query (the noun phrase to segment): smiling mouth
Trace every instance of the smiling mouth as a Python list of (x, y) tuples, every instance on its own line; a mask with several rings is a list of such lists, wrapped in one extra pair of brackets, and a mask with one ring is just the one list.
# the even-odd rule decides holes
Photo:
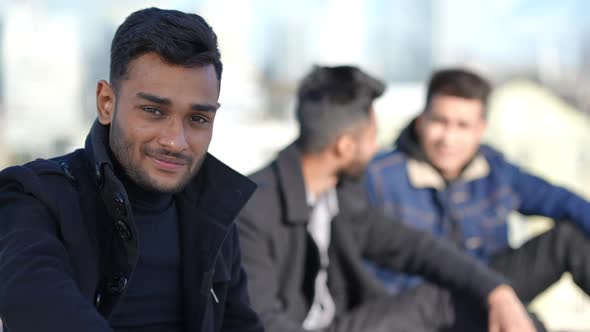
[(188, 164), (183, 160), (174, 157), (158, 156), (149, 156), (149, 157), (158, 169), (170, 172), (177, 171), (186, 166)]

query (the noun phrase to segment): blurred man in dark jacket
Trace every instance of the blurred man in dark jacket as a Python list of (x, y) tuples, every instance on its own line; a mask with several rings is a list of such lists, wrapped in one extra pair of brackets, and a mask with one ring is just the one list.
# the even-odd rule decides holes
[(218, 103), (222, 66), (215, 33), (201, 16), (152, 8), (132, 13), (118, 29), (112, 41), (110, 83), (101, 80), (96, 88), (98, 118), (87, 137), (85, 148), (51, 160), (39, 160), (22, 166), (9, 168), (0, 173), (0, 315), (9, 332), (56, 331), (106, 332), (111, 331), (263, 331), (257, 316), (250, 308), (234, 219), (255, 188), (254, 184), (207, 153)]
[[(590, 295), (590, 249), (590, 203), (566, 189), (553, 185), (506, 160), (501, 153), (481, 143), (486, 126), (487, 99), (491, 89), (488, 82), (474, 73), (461, 69), (446, 69), (434, 73), (428, 85), (425, 110), (401, 134), (396, 142), (396, 148), (379, 156), (370, 164), (367, 179), (369, 195), (373, 205), (395, 220), (429, 232), (448, 241), (506, 276), (522, 300), (528, 302), (561, 278), (564, 272), (571, 272), (574, 282)], [(557, 222), (553, 229), (530, 240), (517, 249), (509, 249), (507, 216), (514, 211), (527, 215), (539, 215), (553, 218)], [(406, 289), (421, 283), (419, 278), (379, 269), (379, 274), (393, 291)]]
[[(310, 331), (441, 331), (447, 328), (459, 329), (466, 317), (476, 324), (463, 330), (475, 331), (488, 329), (485, 309), (489, 309), (489, 325), (492, 331), (534, 331), (532, 324), (519, 300), (499, 275), (430, 235), (388, 220), (369, 208), (360, 176), (376, 150), (376, 126), (372, 103), (384, 91), (384, 84), (354, 67), (318, 67), (305, 77), (298, 91), (297, 116), (300, 127), (299, 139), (280, 153), (275, 161), (251, 177), (260, 187), (240, 214), (238, 225), (244, 259), (254, 306), (261, 316), (267, 330), (271, 332)], [(428, 299), (411, 292), (399, 297), (388, 296), (380, 283), (365, 270), (362, 257), (374, 259), (384, 266), (406, 272), (422, 274), (436, 283), (452, 288), (456, 294), (430, 284), (417, 291)], [(468, 304), (472, 307), (464, 313), (456, 309)]]

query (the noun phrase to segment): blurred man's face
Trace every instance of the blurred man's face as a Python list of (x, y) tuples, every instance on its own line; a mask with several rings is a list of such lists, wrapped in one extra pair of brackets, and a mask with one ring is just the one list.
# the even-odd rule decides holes
[(416, 127), (421, 146), (427, 157), (434, 167), (439, 170), (446, 179), (451, 180), (459, 176), (466, 165), (474, 156), (479, 148), (486, 125), (483, 102), (476, 99), (468, 99), (445, 95), (435, 95), (431, 100), (429, 108), (419, 116)]
[(377, 126), (374, 112), (371, 108), (369, 112), (369, 116), (366, 122), (358, 128), (358, 130), (355, 134), (356, 153), (349, 164), (343, 172), (345, 175), (355, 177), (361, 176), (364, 172), (370, 161), (378, 151), (377, 132)]
[(215, 114), (218, 108), (219, 82), (213, 65), (189, 68), (165, 63), (155, 53), (148, 53), (130, 62), (127, 78), (120, 80), (114, 111), (109, 121), (100, 120), (104, 124), (110, 124), (110, 147), (115, 157), (130, 178), (145, 189), (167, 193), (174, 193), (182, 190), (198, 171), (205, 157), (211, 139)]

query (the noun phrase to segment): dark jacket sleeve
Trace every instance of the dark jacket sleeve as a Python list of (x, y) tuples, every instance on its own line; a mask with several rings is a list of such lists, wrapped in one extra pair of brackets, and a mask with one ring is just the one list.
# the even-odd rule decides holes
[(251, 306), (247, 286), (247, 277), (241, 263), (241, 252), (239, 242), (239, 238), (236, 226), (234, 224), (234, 228), (231, 233), (234, 251), (234, 254), (232, 262), (231, 281), (226, 299), (222, 330), (226, 332), (238, 332), (263, 332), (264, 330), (261, 322)]
[(506, 173), (509, 174), (513, 190), (517, 193), (520, 203), (518, 211), (525, 215), (538, 215), (548, 217), (558, 221), (567, 220), (576, 224), (588, 234), (590, 234), (590, 202), (562, 187), (556, 186), (539, 177), (524, 171), (516, 166), (508, 163), (504, 161)]
[(305, 331), (298, 322), (293, 321), (284, 311), (280, 300), (278, 296), (279, 288), (279, 282), (278, 269), (271, 256), (272, 252), (270, 245), (271, 241), (267, 235), (268, 229), (264, 229), (254, 221), (254, 218), (249, 218), (243, 214), (239, 218), (238, 224), (240, 232), (240, 238), (244, 263), (250, 281), (249, 288), (255, 310), (259, 313), (267, 332), (303, 332)]
[(487, 297), (492, 290), (501, 284), (507, 284), (507, 280), (501, 275), (482, 263), (455, 248), (451, 243), (435, 237), (431, 234), (408, 226), (401, 222), (395, 222), (375, 211), (368, 211), (364, 218), (369, 221), (365, 242), (364, 251), (365, 256), (381, 265), (386, 266), (401, 272), (422, 275), (431, 281), (457, 291), (467, 292), (483, 303), (487, 303)]
[(8, 179), (5, 175), (0, 173), (0, 316), (10, 332), (29, 331), (78, 331), (101, 332), (112, 331), (107, 322), (95, 309), (91, 303), (82, 296), (74, 280), (67, 250), (60, 240), (55, 220), (45, 205), (30, 194), (22, 191), (22, 186)]

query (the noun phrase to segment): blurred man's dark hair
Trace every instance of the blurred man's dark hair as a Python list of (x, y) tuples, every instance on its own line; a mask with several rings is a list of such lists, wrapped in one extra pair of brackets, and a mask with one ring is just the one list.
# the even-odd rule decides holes
[(321, 151), (346, 131), (354, 130), (358, 124), (362, 123), (368, 119), (372, 102), (384, 92), (385, 86), (382, 82), (353, 66), (345, 66), (327, 67), (315, 66), (310, 73), (305, 76), (299, 87), (297, 97), (296, 115), (300, 129), (300, 134), (296, 144), (305, 153), (311, 153)]
[(174, 10), (164, 10), (156, 8), (148, 8), (133, 13), (120, 25), (115, 34), (111, 46), (110, 83), (117, 89), (119, 80), (124, 79), (129, 69), (129, 63), (136, 58), (146, 53), (153, 52), (157, 53), (164, 62), (185, 67), (192, 67), (214, 65), (219, 80), (221, 80), (222, 64), (216, 35), (212, 29), (201, 16), (194, 14), (189, 14)]
[(428, 110), (433, 97), (437, 95), (453, 96), (468, 99), (476, 99), (481, 101), (486, 106), (488, 98), (491, 91), (491, 85), (482, 77), (470, 71), (459, 68), (450, 68), (448, 69), (440, 70), (433, 73), (428, 84), (427, 93), (426, 106), (425, 110)]

